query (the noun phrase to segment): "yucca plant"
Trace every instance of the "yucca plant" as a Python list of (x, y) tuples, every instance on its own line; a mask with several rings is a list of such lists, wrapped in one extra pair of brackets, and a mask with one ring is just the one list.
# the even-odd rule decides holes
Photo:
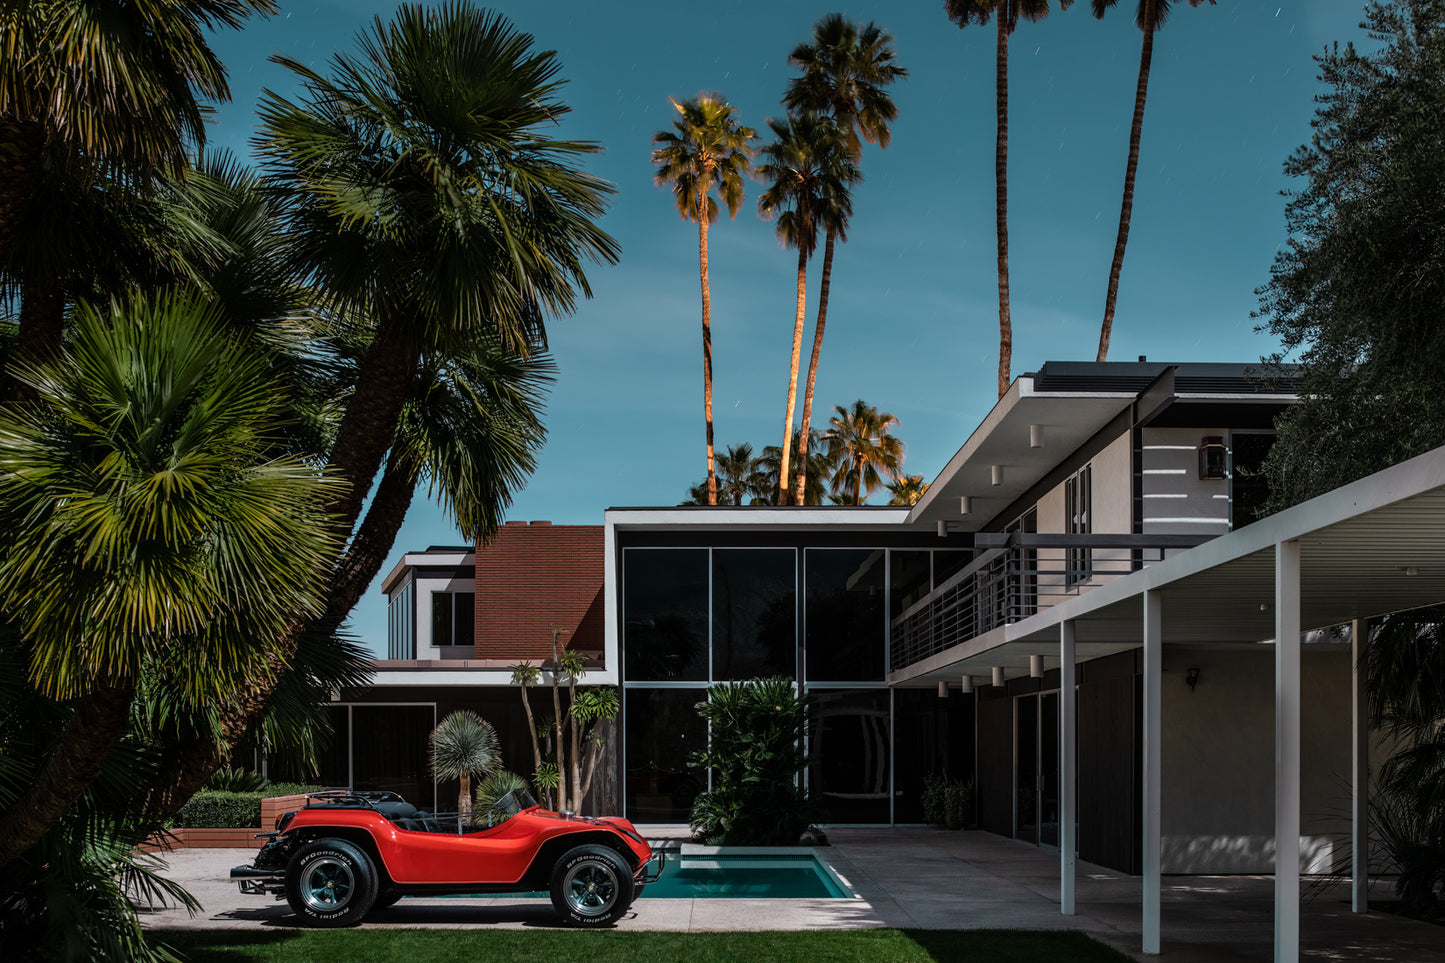
[(485, 777), (479, 785), (475, 794), (475, 808), (479, 810), (488, 809), (504, 796), (512, 791), (520, 789), (528, 789), (529, 784), (525, 777), (506, 770), (500, 770)]
[(430, 738), (432, 769), (437, 778), (445, 780), (457, 779), (460, 783), (457, 812), (465, 819), (471, 812), (471, 780), (473, 776), (484, 777), (497, 772), (501, 766), (501, 757), (496, 730), (491, 724), (470, 710), (458, 710), (445, 717), (432, 732)]

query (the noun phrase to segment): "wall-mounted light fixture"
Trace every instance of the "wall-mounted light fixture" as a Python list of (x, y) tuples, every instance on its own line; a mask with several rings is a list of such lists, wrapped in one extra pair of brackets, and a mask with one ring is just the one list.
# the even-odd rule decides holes
[(995, 687), (1002, 687), (1005, 685), (1004, 670), (1002, 667), (996, 666), (992, 668), (992, 685)]
[(1419, 568), (1412, 565), (1402, 567), (1403, 574), (1409, 577), (1419, 576)]
[(1227, 477), (1227, 450), (1222, 436), (1203, 436), (1198, 449), (1198, 475), (1199, 479), (1223, 479)]
[(1189, 667), (1186, 671), (1186, 675), (1185, 680), (1192, 693), (1199, 680), (1201, 670), (1197, 667)]
[(1030, 678), (1041, 679), (1044, 675), (1044, 656), (1036, 654), (1029, 656)]
[(974, 681), (972, 675), (963, 675), (961, 678), (961, 692), (964, 694), (972, 694), (974, 691)]
[(1042, 448), (1044, 444), (1044, 425), (1032, 424), (1029, 426), (1030, 448), (1036, 449)]
[(940, 699), (948, 698), (949, 693), (947, 681), (939, 681), (937, 684), (937, 694)]

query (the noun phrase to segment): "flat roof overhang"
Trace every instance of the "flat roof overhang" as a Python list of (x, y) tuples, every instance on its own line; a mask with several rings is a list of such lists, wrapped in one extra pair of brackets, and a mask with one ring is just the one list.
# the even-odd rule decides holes
[(1142, 595), (1149, 590), (1160, 592), (1163, 644), (1254, 644), (1271, 641), (1275, 633), (1275, 551), (1280, 542), (1299, 541), (1301, 551), (1300, 626), (1305, 632), (1445, 601), (1445, 447), (1441, 447), (1054, 605), (1022, 621), (1001, 627), (889, 675), (890, 685), (931, 685), (943, 680), (956, 683), (961, 675), (987, 676), (996, 665), (1010, 678), (1028, 673), (1029, 655), (1044, 655), (1046, 667), (1058, 666), (1061, 622), (1073, 621), (1079, 661), (1140, 647), (1143, 637)]

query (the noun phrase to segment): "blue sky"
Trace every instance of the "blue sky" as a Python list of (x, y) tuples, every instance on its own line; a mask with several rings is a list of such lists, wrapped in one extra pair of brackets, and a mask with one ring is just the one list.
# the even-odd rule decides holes
[[(549, 440), (534, 479), (517, 497), (509, 518), (596, 525), (606, 507), (675, 504), (705, 473), (696, 227), (679, 219), (669, 194), (652, 183), (650, 135), (671, 124), (669, 98), (720, 90), (755, 129), (783, 113), (779, 100), (791, 72), (786, 56), (834, 6), (782, 0), (719, 3), (552, 1), (490, 4), (561, 59), (570, 114), (560, 134), (597, 141), (606, 149), (588, 165), (619, 190), (603, 226), (622, 244), (621, 264), (589, 271), (595, 297), (547, 326), (561, 374), (548, 403)], [(849, 242), (836, 253), (827, 333), (818, 379), (814, 425), (823, 426), (832, 407), (862, 398), (899, 418), (908, 471), (932, 479), (995, 402), (998, 343), (994, 219), (994, 29), (954, 27), (939, 2), (866, 2), (840, 8), (855, 21), (875, 20), (894, 35), (899, 61), (911, 74), (892, 91), (900, 112), (887, 151), (865, 147)], [(1308, 135), (1318, 83), (1312, 56), (1334, 41), (1360, 40), (1361, 0), (1225, 0), (1196, 8), (1180, 0), (1156, 40), (1131, 229), (1110, 354), (1112, 360), (1250, 361), (1277, 348), (1249, 316), (1277, 249), (1285, 242), (1282, 162)], [(1010, 255), (1015, 376), (1048, 360), (1093, 359), (1116, 230), (1141, 39), (1129, 0), (1099, 22), (1083, 1), (1013, 34), (1010, 59)], [(794, 307), (796, 258), (755, 214), (759, 187), (751, 184), (743, 212), (710, 232), (717, 445), (781, 443)], [(233, 102), (219, 109), (210, 142), (248, 157), (260, 90), (291, 91), (290, 75), (266, 60), (278, 51), (320, 68), (377, 14), (387, 18), (395, 5), (364, 0), (281, 1), (281, 14), (212, 41), (230, 71)], [(418, 498), (383, 572), (407, 550), (461, 541), (438, 508)], [(351, 630), (376, 652), (385, 649), (385, 601), (375, 585), (351, 618)]]

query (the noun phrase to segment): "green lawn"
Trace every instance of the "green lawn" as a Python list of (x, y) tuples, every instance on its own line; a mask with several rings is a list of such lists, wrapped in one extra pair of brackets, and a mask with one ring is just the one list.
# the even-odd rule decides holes
[(690, 963), (738, 963), (742, 961), (858, 961), (909, 961), (947, 963), (1027, 963), (1065, 961), (1084, 963), (1121, 963), (1129, 958), (1077, 932), (898, 930), (885, 929), (822, 931), (694, 933), (607, 931), (472, 931), (405, 929), (300, 930), (269, 928), (253, 930), (155, 932), (151, 941), (168, 945), (189, 959), (209, 963), (239, 963), (243, 961), (395, 963), (399, 960), (465, 963), (570, 959), (592, 963), (641, 963), (686, 960)]

